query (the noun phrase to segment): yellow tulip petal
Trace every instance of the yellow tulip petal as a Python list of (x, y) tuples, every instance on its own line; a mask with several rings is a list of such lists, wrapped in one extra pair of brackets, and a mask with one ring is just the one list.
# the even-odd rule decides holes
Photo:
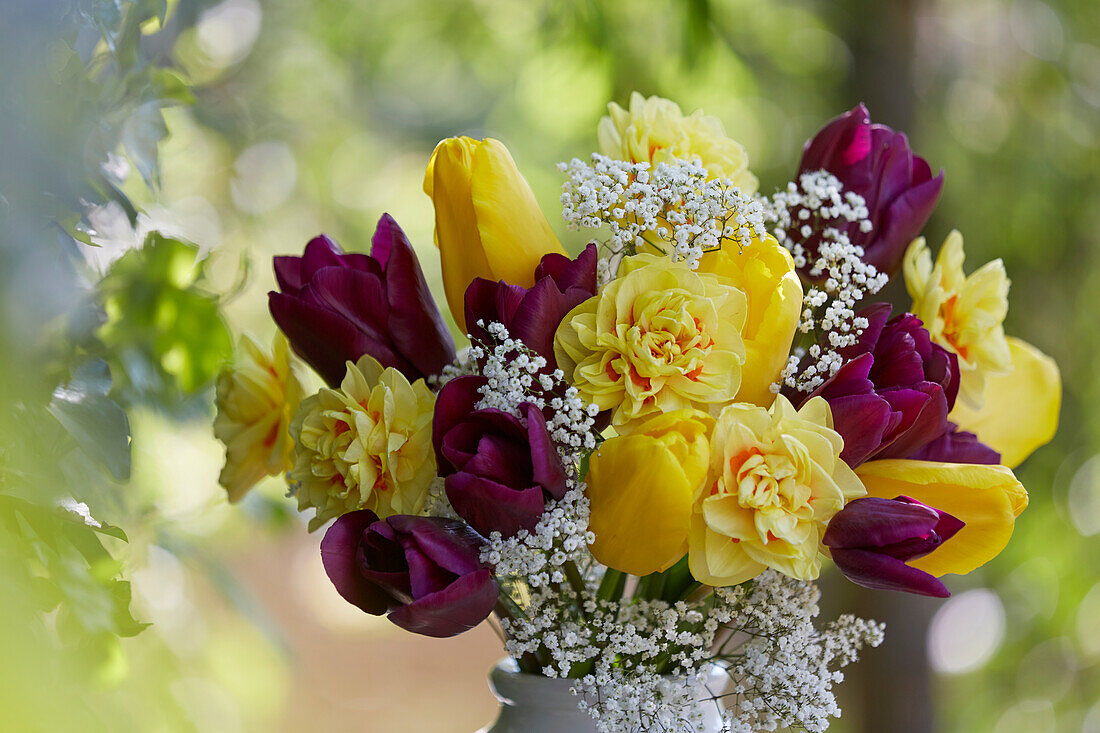
[(862, 464), (856, 471), (867, 490), (869, 496), (890, 499), (900, 496), (908, 496), (952, 515), (964, 522), (966, 526), (932, 553), (908, 564), (937, 576), (949, 573), (966, 574), (994, 558), (1007, 544), (1012, 534), (1015, 520), (1027, 505), (1028, 499), (1026, 491), (1008, 467), (907, 460), (877, 460)]
[(975, 433), (981, 441), (1001, 453), (1003, 464), (1011, 468), (1017, 466), (1035, 450), (1052, 439), (1057, 429), (1061, 400), (1061, 379), (1058, 367), (1054, 360), (1026, 342), (1009, 336), (1007, 340), (1011, 355), (1012, 367), (1010, 373), (990, 377), (986, 380), (981, 409), (976, 411), (961, 400), (957, 402), (949, 418), (963, 430)]
[(445, 292), (452, 315), (461, 329), (465, 332), (464, 309), (464, 292), (471, 281), (478, 276), (491, 276), (491, 270), (485, 253), (482, 247), (475, 209), (471, 197), (471, 180), (475, 147), (478, 141), (467, 138), (451, 138), (441, 142), (432, 154), (426, 174), (424, 190), (432, 199), (435, 209), (435, 242), (440, 249), (441, 265)]
[(499, 141), (489, 138), (477, 147), (474, 153), (471, 194), (482, 245), (494, 278), (522, 287), (534, 285), (534, 271), (542, 257), (551, 252), (565, 254), (549, 223), (540, 208), (531, 189), (519, 171), (507, 148)]
[(744, 248), (727, 241), (721, 249), (705, 253), (697, 271), (715, 274), (744, 292), (747, 297), (748, 311), (741, 333), (747, 353), (737, 400), (768, 408), (776, 398), (769, 386), (778, 380), (780, 372), (787, 360), (801, 311), (803, 294), (802, 287), (789, 252), (769, 236)]
[(632, 435), (610, 439), (592, 456), (587, 477), (587, 494), (591, 504), (590, 530), (595, 534), (595, 541), (590, 547), (593, 556), (608, 567), (640, 576), (668, 569), (686, 553), (693, 489), (674, 455), (658, 440), (645, 435)]

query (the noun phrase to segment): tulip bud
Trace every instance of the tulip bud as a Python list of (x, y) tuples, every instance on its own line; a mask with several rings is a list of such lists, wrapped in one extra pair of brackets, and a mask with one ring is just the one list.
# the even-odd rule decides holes
[(833, 561), (846, 577), (864, 587), (900, 591), (936, 597), (946, 597), (951, 595), (943, 583), (930, 574), (905, 563), (929, 554), (963, 528), (964, 523), (953, 516), (905, 496), (892, 499), (869, 497), (853, 500), (831, 519), (822, 540), (831, 550)]
[(445, 291), (452, 314), (460, 328), (466, 329), (463, 304), (466, 289), (475, 278), (503, 281), (526, 289), (534, 284), (534, 271), (541, 257), (550, 252), (565, 254), (529, 186), (518, 170), (506, 147), (496, 139), (477, 140), (467, 137), (443, 139), (433, 152), (426, 171), (423, 187), (435, 206), (435, 240), (440, 252)]

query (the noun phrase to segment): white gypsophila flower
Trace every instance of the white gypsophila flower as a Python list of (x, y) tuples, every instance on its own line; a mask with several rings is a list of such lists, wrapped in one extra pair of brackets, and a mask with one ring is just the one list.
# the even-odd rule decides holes
[(743, 247), (766, 234), (762, 206), (727, 178), (708, 179), (708, 173), (698, 159), (659, 163), (652, 168), (649, 163), (629, 163), (593, 153), (590, 164), (577, 159), (559, 165), (559, 170), (567, 174), (561, 198), (563, 217), (569, 229), (606, 227), (609, 233), (601, 260), (608, 263), (598, 270), (601, 284), (612, 278), (622, 255), (643, 251), (660, 252), (695, 269), (704, 252), (720, 248), (723, 241), (732, 241)]
[[(838, 351), (855, 344), (868, 324), (866, 319), (855, 315), (857, 305), (865, 296), (877, 293), (888, 281), (888, 276), (864, 261), (862, 247), (852, 244), (846, 232), (837, 227), (837, 223), (857, 223), (862, 232), (870, 231), (869, 211), (863, 198), (852, 192), (844, 192), (842, 183), (826, 170), (803, 173), (797, 182), (788, 183), (787, 188), (761, 200), (765, 217), (778, 241), (790, 251), (796, 267), (811, 279), (803, 298), (804, 307), (798, 328), (802, 334), (815, 334), (819, 344), (789, 361), (781, 376), (782, 384), (799, 391), (811, 392), (836, 373), (844, 362)], [(775, 384), (772, 391), (778, 392), (782, 385)]]
[(437, 392), (450, 381), (458, 377), (479, 374), (477, 362), (473, 355), (471, 347), (466, 347), (457, 352), (455, 360), (450, 364), (445, 365), (439, 375), (430, 375), (425, 378), (428, 385), (432, 390)]
[(881, 643), (882, 626), (847, 616), (817, 631), (812, 622), (817, 613), (818, 589), (769, 570), (749, 583), (678, 601), (640, 598), (620, 599), (598, 593), (606, 569), (594, 562), (586, 547), (595, 539), (588, 527), (590, 509), (581, 472), (581, 458), (595, 447), (594, 407), (583, 403), (564, 383), (561, 371), (548, 374), (545, 360), (511, 337), (502, 324), (481, 324), (494, 343), (474, 346), (469, 354), (487, 380), (476, 408), (499, 408), (522, 419), (517, 406), (529, 401), (548, 411), (551, 434), (567, 467), (568, 490), (561, 500), (549, 501), (535, 528), (508, 538), (492, 532), (481, 552), (481, 560), (493, 567), (503, 592), (501, 625), (509, 655), (536, 665), (546, 677), (574, 677), (578, 706), (589, 713), (601, 733), (700, 730), (706, 708), (698, 703), (700, 684), (709, 665), (720, 663), (727, 673), (735, 703), (725, 714), (725, 730), (745, 733), (797, 724), (812, 732), (824, 730), (829, 718), (839, 714), (832, 691), (841, 667), (854, 660), (861, 645)]

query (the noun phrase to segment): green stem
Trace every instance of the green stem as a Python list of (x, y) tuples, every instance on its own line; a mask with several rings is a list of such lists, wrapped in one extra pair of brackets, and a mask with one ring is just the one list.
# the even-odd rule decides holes
[(583, 604), (584, 597), (587, 592), (587, 586), (578, 568), (573, 560), (567, 560), (563, 567), (566, 577), (578, 597), (578, 602)]
[(605, 601), (616, 601), (620, 600), (625, 589), (625, 585), (627, 577), (625, 573), (610, 568), (605, 572), (597, 593), (597, 599)]

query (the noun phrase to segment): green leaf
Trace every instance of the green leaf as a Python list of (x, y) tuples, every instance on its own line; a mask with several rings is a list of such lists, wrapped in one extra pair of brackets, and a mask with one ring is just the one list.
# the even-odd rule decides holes
[(155, 101), (149, 101), (138, 106), (122, 125), (122, 143), (130, 159), (141, 175), (147, 186), (153, 188), (159, 184), (158, 167), (158, 156), (159, 144), (167, 135), (167, 129), (159, 103)]
[(114, 478), (121, 481), (128, 480), (130, 473), (130, 429), (126, 412), (107, 395), (111, 385), (110, 371), (105, 361), (97, 359), (86, 363), (76, 369), (68, 383), (57, 388), (49, 405), (48, 410), (62, 425), (87, 455), (104, 465)]

